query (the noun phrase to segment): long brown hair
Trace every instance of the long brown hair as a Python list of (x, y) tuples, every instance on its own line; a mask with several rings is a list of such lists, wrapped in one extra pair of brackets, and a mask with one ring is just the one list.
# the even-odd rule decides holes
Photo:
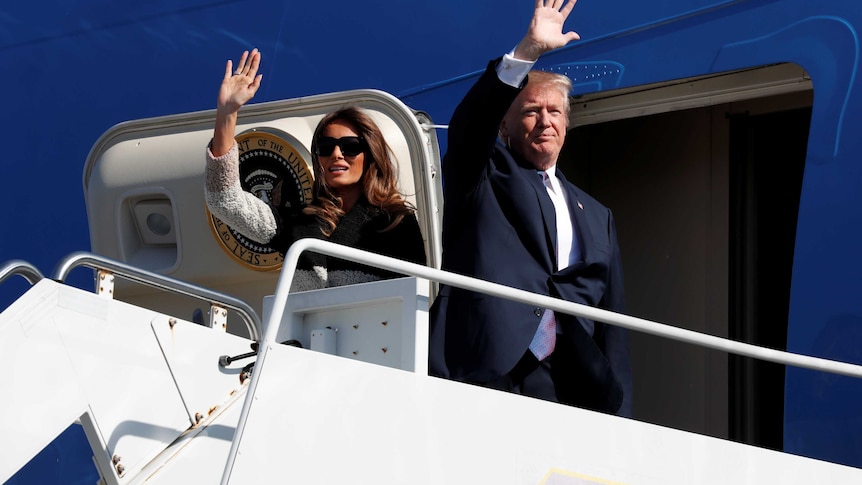
[(388, 231), (399, 224), (405, 215), (412, 213), (415, 209), (410, 203), (404, 200), (398, 190), (396, 180), (396, 169), (390, 155), (390, 148), (386, 142), (380, 129), (364, 111), (354, 107), (346, 107), (328, 114), (318, 123), (313, 136), (311, 149), (314, 173), (314, 197), (311, 203), (304, 209), (305, 213), (315, 215), (323, 223), (322, 232), (329, 237), (345, 213), (342, 208), (342, 201), (327, 184), (317, 153), (318, 140), (326, 127), (337, 121), (346, 122), (364, 139), (368, 147), (365, 153), (363, 172), (360, 182), (363, 189), (362, 193), (369, 205), (387, 214), (392, 222), (383, 231)]

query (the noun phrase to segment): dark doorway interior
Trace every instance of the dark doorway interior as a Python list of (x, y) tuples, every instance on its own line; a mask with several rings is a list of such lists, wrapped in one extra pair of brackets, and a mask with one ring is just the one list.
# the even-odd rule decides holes
[[(613, 211), (622, 253), (628, 314), (705, 333), (780, 349), (786, 346), (788, 308), (796, 227), (813, 94), (807, 91), (578, 126), (570, 131), (559, 163), (566, 176)], [(784, 368), (633, 331), (631, 349), (635, 386), (634, 415), (638, 420), (777, 449), (783, 446)]]
[[(739, 114), (730, 117), (730, 174), (729, 335), (732, 339), (781, 350), (786, 350), (787, 328), (795, 237), (811, 110), (805, 108), (759, 115)], [(785, 369), (782, 365), (734, 356), (729, 357), (729, 430), (731, 439), (779, 450), (783, 448), (783, 425)]]

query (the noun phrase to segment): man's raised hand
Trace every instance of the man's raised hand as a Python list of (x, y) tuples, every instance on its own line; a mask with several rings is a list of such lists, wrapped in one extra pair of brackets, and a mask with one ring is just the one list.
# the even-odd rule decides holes
[(574, 7), (576, 0), (536, 0), (535, 11), (527, 32), (516, 48), (513, 56), (518, 59), (533, 61), (539, 58), (542, 54), (564, 46), (573, 40), (580, 39), (579, 35), (574, 31), (563, 32), (564, 23)]

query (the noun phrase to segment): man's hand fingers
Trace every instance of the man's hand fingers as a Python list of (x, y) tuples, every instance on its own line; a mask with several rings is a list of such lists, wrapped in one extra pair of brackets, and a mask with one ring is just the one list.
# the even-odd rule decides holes
[(577, 0), (568, 0), (567, 2), (560, 11), (564, 16), (566, 19), (571, 12), (575, 5)]

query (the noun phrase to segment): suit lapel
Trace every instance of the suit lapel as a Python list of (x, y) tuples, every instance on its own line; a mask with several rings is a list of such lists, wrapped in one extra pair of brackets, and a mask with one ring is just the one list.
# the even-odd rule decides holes
[(558, 168), (556, 173), (561, 185), (567, 193), (567, 201), (571, 217), (574, 225), (575, 233), (575, 237), (579, 238), (580, 243), (581, 259), (587, 262), (590, 248), (594, 247), (592, 231), (582, 203), (579, 199), (579, 195), (577, 189), (570, 183), (566, 180), (564, 176)]

